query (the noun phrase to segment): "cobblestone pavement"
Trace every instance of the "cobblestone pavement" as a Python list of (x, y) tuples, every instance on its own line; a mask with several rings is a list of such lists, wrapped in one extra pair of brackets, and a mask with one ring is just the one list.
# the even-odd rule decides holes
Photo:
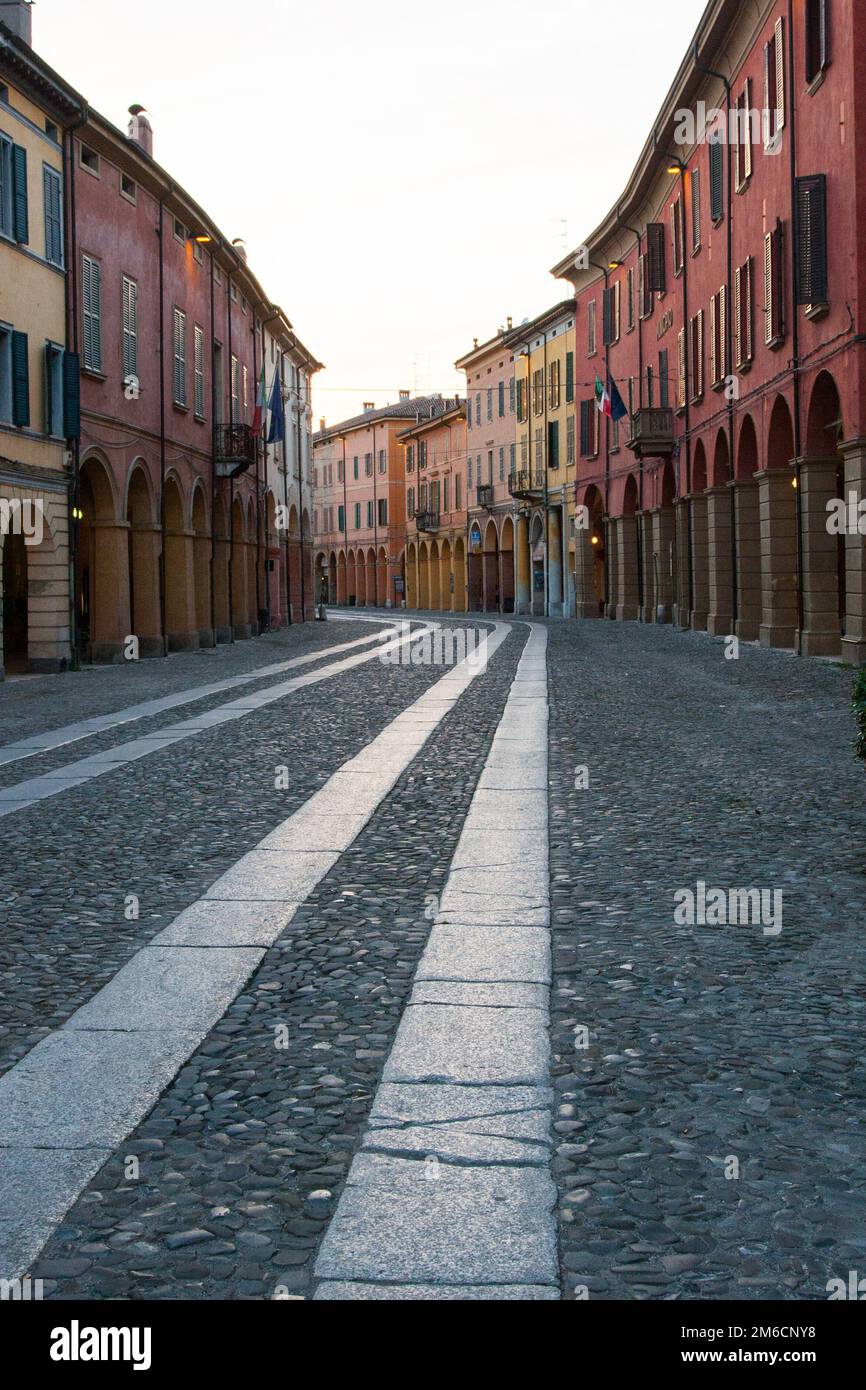
[[(561, 1296), (596, 1299), (825, 1298), (827, 1279), (866, 1265), (866, 1071), (863, 1064), (866, 784), (851, 751), (850, 672), (743, 645), (735, 662), (710, 638), (627, 623), (548, 623), (550, 913), (554, 968), (549, 1019)], [(313, 1295), (313, 1268), (365, 1128), (525, 643), (526, 625), (516, 629), (440, 723), (353, 843), (323, 877), (219, 1021), (60, 1223), (31, 1269), (50, 1297), (234, 1299)], [(437, 666), (384, 666), (376, 660), (0, 822), (3, 849), (0, 1068), (10, 1068), (106, 984), (129, 959), (444, 674)], [(39, 707), (19, 708), (27, 682), (0, 689), (2, 741), (302, 654), (363, 635), (359, 623), (332, 623), (245, 644), (206, 659), (182, 658), (125, 671), (32, 683)], [(697, 886), (782, 891), (783, 926), (676, 924), (674, 893)], [(519, 1288), (491, 1280), (471, 1297), (521, 1297)], [(275, 767), (290, 768), (289, 788), (275, 789)], [(494, 877), (488, 894), (493, 922), (501, 894)], [(130, 894), (141, 900), (137, 921), (123, 913)], [(78, 679), (100, 696), (65, 695)], [(76, 744), (68, 759), (90, 753), (97, 739)]]

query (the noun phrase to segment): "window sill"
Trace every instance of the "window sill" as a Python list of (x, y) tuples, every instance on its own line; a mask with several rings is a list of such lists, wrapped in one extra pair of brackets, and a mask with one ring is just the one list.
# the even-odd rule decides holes
[(785, 335), (778, 335), (769, 342), (765, 344), (769, 350), (774, 352), (779, 350), (783, 345), (785, 341)]
[(173, 401), (172, 404), (173, 409), (183, 414), (189, 414), (189, 406), (183, 402)]
[(805, 311), (805, 317), (811, 321), (817, 321), (825, 317), (829, 314), (830, 306), (828, 302), (822, 300), (822, 302), (806, 306)]
[(824, 83), (826, 78), (826, 67), (820, 70), (811, 82), (807, 83), (806, 94), (812, 97), (819, 90)]
[(95, 368), (81, 365), (81, 374), (93, 380), (104, 382), (107, 381), (107, 375), (102, 371)]

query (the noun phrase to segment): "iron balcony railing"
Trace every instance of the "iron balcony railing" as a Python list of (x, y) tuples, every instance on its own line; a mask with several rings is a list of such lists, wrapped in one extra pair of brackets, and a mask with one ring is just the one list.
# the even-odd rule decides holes
[(544, 469), (522, 469), (509, 474), (508, 484), (509, 492), (512, 497), (519, 497), (526, 498), (536, 496), (544, 492)]
[(492, 508), (494, 500), (494, 490), (492, 484), (482, 484), (477, 486), (477, 506), (484, 508)]
[(631, 418), (631, 430), (627, 445), (639, 457), (671, 454), (674, 447), (674, 412), (671, 407), (641, 408), (634, 412)]
[(220, 424), (215, 427), (214, 440), (215, 458), (218, 476), (235, 477), (256, 464), (256, 438), (251, 427), (247, 424)]
[(416, 529), (420, 532), (436, 532), (439, 528), (439, 514), (431, 510), (425, 510), (423, 511), (416, 511), (415, 516)]

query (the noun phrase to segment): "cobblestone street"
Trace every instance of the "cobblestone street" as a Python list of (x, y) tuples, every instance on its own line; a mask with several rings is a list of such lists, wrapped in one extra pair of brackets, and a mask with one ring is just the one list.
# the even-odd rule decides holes
[[(3, 838), (0, 1030), (0, 1276), (42, 1279), (46, 1299), (827, 1299), (827, 1283), (866, 1262), (866, 1074), (862, 1053), (866, 967), (866, 783), (854, 759), (849, 670), (747, 645), (726, 661), (724, 641), (631, 623), (478, 620), (486, 661), (430, 662), (433, 615), (413, 615), (413, 644), (392, 613), (363, 620), (332, 611), (330, 620), (207, 653), (0, 686), (0, 834)], [(766, 890), (774, 918), (714, 924), (676, 909), (700, 889)]]

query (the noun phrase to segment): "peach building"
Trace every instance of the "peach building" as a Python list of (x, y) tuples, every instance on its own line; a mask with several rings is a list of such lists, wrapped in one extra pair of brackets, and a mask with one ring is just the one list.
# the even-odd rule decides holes
[(464, 613), (468, 607), (466, 557), (467, 504), (466, 407), (459, 399), (441, 401), (441, 409), (399, 434), (405, 461), (407, 523), (405, 565), (407, 608)]
[(467, 452), (467, 567), (468, 607), (471, 611), (514, 612), (514, 502), (507, 482), (515, 470), (516, 435), (515, 351), (510, 342), (513, 329), (511, 317), (493, 338), (480, 345), (476, 338), (472, 350), (456, 361), (455, 366), (466, 374), (467, 405), (466, 426)]

